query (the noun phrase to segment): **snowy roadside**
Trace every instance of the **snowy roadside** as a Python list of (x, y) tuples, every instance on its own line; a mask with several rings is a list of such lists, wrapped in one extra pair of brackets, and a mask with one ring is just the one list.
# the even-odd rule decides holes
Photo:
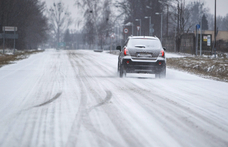
[[(228, 82), (228, 54), (220, 54), (218, 58), (212, 58), (208, 56), (197, 57), (193, 55), (189, 54), (179, 53), (168, 53), (170, 52), (166, 53), (167, 65), (168, 68), (170, 68), (188, 72), (194, 74), (198, 75), (202, 77), (216, 80), (221, 81)], [(118, 55), (119, 53), (119, 51), (113, 51), (112, 55), (113, 54)]]
[(13, 55), (12, 51), (6, 50), (4, 56), (1, 51), (0, 56), (0, 67), (1, 67), (7, 64), (11, 64), (15, 62), (16, 61), (28, 58), (29, 56), (29, 55), (40, 52), (43, 52), (43, 50), (32, 50), (20, 51), (16, 51), (15, 55), (14, 53)]
[(228, 56), (225, 54), (223, 54), (223, 55), (217, 58), (213, 58), (205, 56), (201, 57), (197, 57), (191, 56), (193, 57), (187, 56), (189, 57), (175, 58), (167, 58), (167, 66), (170, 68), (177, 69), (182, 71), (186, 71), (190, 73), (196, 74), (202, 77), (221, 81), (228, 82)]

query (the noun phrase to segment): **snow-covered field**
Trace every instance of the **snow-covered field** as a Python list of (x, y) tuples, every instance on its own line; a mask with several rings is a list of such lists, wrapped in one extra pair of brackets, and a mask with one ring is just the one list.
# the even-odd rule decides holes
[(57, 51), (52, 49), (38, 54), (32, 55), (27, 59), (19, 61), (16, 64), (4, 66), (0, 70), (0, 146), (4, 147), (19, 146), (23, 147), (28, 146), (34, 147), (38, 146), (55, 147), (69, 147), (73, 146), (82, 147), (193, 147), (228, 147), (228, 83), (205, 79), (182, 72), (171, 69), (167, 69), (167, 79), (155, 79), (154, 75), (144, 74), (129, 74), (124, 78), (117, 77), (117, 56), (104, 53), (98, 53), (91, 51), (80, 50), (74, 51)]

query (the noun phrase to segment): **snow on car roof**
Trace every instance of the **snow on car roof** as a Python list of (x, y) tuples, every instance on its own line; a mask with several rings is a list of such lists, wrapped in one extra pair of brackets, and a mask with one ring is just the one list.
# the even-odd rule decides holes
[(152, 39), (157, 40), (159, 39), (157, 37), (147, 36), (130, 36), (127, 38), (131, 39), (129, 38), (136, 39), (146, 39), (144, 38), (148, 39)]

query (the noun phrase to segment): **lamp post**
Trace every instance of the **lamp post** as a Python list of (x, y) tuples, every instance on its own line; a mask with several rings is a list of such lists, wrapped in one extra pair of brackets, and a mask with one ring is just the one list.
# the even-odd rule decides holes
[(132, 21), (132, 36), (134, 36), (134, 25)]
[(167, 26), (166, 30), (167, 28), (166, 33), (167, 37), (168, 35), (168, 22), (169, 18), (168, 20), (169, 14), (169, 5), (171, 5), (165, 2), (159, 1), (158, 1), (160, 4), (168, 6), (167, 7), (167, 19), (166, 17), (167, 21), (166, 19), (167, 23), (166, 26)]
[(140, 37), (141, 35), (141, 19), (135, 19), (135, 21), (139, 21), (140, 23)]
[(151, 20), (151, 16), (146, 16), (144, 17), (145, 19), (149, 18), (149, 35), (147, 36), (150, 36), (150, 32)]
[(159, 15), (161, 15), (161, 44), (162, 42), (162, 27), (163, 17), (163, 13), (159, 13), (157, 12), (154, 14)]

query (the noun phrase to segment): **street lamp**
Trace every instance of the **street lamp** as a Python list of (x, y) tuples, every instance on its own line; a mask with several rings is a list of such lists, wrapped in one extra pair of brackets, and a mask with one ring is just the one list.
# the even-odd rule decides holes
[(159, 1), (158, 1), (160, 4), (168, 6), (167, 7), (167, 19), (166, 17), (167, 21), (166, 19), (167, 23), (167, 27), (166, 30), (167, 28), (166, 33), (167, 37), (168, 35), (168, 22), (169, 18), (168, 20), (169, 16), (169, 5), (171, 5), (165, 2)]
[(151, 35), (150, 31), (151, 21), (151, 16), (147, 16), (143, 17), (146, 19), (149, 18), (149, 37)]
[(140, 37), (141, 35), (141, 19), (135, 19), (135, 21), (139, 21), (140, 23)]
[(161, 15), (161, 44), (162, 42), (162, 23), (163, 17), (163, 13), (159, 13), (157, 12), (154, 14), (159, 15)]

